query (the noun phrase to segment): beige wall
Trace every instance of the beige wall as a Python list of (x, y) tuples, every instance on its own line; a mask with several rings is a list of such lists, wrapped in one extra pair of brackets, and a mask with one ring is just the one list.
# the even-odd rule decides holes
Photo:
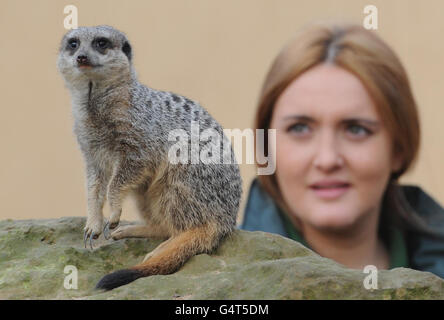
[[(444, 203), (444, 44), (444, 0), (415, 1), (399, 0), (383, 1), (337, 0), (333, 1), (265, 0), (229, 0), (75, 1), (46, 0), (34, 1), (0, 0), (0, 77), (1, 99), (0, 135), (1, 143), (0, 172), (0, 219), (12, 218), (16, 219), (70, 216), (82, 216), (86, 214), (85, 188), (83, 162), (72, 129), (70, 98), (56, 69), (56, 59), (59, 42), (63, 34), (64, 5), (75, 4), (79, 11), (79, 25), (110, 24), (126, 32), (134, 48), (136, 69), (142, 82), (157, 89), (174, 91), (199, 101), (227, 128), (246, 128), (251, 127), (259, 89), (269, 64), (284, 43), (305, 24), (316, 20), (333, 19), (362, 23), (364, 5), (375, 4), (379, 11), (379, 33), (396, 51), (407, 68), (419, 106), (423, 133), (419, 160), (414, 170), (400, 181), (420, 185), (440, 202)], [(252, 165), (242, 165), (245, 191), (256, 171)], [(132, 204), (128, 201), (123, 219), (136, 218)]]

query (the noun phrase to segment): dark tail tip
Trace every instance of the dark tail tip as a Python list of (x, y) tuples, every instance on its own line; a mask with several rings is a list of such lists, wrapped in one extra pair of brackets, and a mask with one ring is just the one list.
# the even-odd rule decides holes
[(103, 277), (96, 285), (96, 289), (106, 290), (107, 291), (116, 288), (134, 281), (143, 276), (142, 272), (137, 270), (131, 269), (122, 269), (109, 274)]

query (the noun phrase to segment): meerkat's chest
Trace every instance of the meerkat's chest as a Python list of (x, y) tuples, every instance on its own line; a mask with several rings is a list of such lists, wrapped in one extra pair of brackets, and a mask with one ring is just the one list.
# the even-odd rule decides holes
[(111, 171), (114, 165), (119, 160), (119, 152), (116, 151), (116, 146), (118, 139), (116, 131), (112, 131), (112, 125), (104, 123), (103, 121), (95, 121), (86, 115), (79, 116), (75, 117), (74, 132), (76, 136), (82, 152), (86, 157), (92, 161), (99, 167), (105, 171)]
[(93, 162), (96, 166), (100, 168), (106, 172), (111, 172), (115, 164), (119, 158), (119, 154), (115, 152), (113, 148), (105, 141), (100, 137), (92, 135), (88, 135), (87, 131), (82, 131), (82, 134), (76, 134), (82, 152), (86, 158)]

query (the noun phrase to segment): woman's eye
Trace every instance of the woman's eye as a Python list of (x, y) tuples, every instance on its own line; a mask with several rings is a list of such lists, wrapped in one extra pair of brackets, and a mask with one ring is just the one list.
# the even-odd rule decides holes
[(302, 123), (297, 123), (288, 127), (287, 132), (291, 132), (299, 134), (302, 133), (306, 132), (308, 130), (308, 126), (306, 124)]
[(351, 125), (346, 129), (355, 136), (366, 136), (371, 134), (371, 131), (366, 128), (363, 127), (359, 125)]
[[(372, 133), (370, 130), (360, 125), (350, 125), (345, 129), (354, 137), (363, 137), (371, 135)], [(310, 132), (310, 128), (307, 124), (303, 123), (296, 123), (291, 125), (287, 128), (287, 132), (294, 134), (300, 135), (309, 133)]]

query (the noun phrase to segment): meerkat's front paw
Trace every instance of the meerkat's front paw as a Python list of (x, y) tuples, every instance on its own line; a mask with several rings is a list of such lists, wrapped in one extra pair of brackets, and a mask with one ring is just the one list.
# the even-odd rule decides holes
[(88, 238), (91, 250), (93, 250), (93, 238), (94, 240), (98, 238), (102, 232), (102, 230), (103, 220), (99, 218), (88, 218), (87, 221), (86, 225), (84, 229), (84, 245), (86, 249)]
[(103, 229), (104, 236), (106, 240), (109, 240), (114, 232), (110, 234), (110, 229), (115, 229), (115, 228), (119, 223), (119, 221), (114, 223), (109, 221), (107, 221)]
[(118, 225), (120, 221), (120, 215), (116, 218), (113, 214), (108, 221), (106, 223), (103, 229), (104, 236), (106, 240), (110, 239), (110, 229), (115, 229)]

